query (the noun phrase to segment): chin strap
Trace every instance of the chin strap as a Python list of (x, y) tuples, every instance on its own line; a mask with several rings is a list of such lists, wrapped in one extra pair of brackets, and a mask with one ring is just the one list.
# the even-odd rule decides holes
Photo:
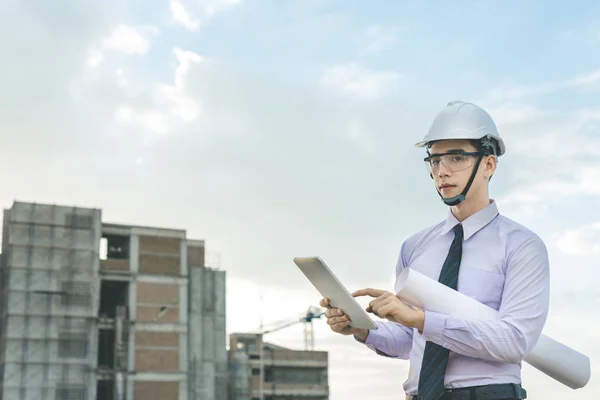
[[(471, 186), (474, 179), (479, 166), (485, 153), (480, 154), (472, 172), (469, 180), (462, 193), (453, 197), (449, 198), (445, 198), (441, 195), (440, 191), (436, 188), (436, 190), (441, 199), (446, 205), (450, 206), (454, 206), (459, 204), (465, 201), (467, 193)], [(431, 173), (430, 175), (433, 180), (433, 177)]]

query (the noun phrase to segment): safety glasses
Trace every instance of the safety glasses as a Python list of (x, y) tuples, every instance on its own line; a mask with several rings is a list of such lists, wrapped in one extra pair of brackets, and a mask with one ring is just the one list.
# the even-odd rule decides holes
[(425, 158), (424, 159), (428, 173), (433, 174), (437, 174), (439, 171), (441, 163), (450, 172), (458, 172), (473, 166), (475, 157), (479, 156), (482, 153), (476, 152), (466, 152), (462, 151), (458, 152), (452, 151), (454, 152), (432, 154)]

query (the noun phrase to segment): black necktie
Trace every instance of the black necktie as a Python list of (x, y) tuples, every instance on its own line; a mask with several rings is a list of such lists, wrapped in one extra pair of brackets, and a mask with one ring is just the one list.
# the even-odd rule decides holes
[[(443, 394), (445, 373), (448, 361), (449, 354), (449, 350), (433, 342), (427, 341), (424, 352), (419, 380), (418, 392), (421, 399), (428, 400), (439, 400)], [(461, 223), (454, 227), (455, 236), (439, 276), (439, 282), (456, 290), (462, 253), (463, 229)]]

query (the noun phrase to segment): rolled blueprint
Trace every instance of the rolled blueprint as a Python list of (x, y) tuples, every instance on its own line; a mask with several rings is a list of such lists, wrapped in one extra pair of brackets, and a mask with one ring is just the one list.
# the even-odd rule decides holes
[[(448, 315), (468, 320), (496, 320), (498, 316), (498, 311), (442, 284), (417, 271), (405, 268), (397, 279), (395, 290), (397, 295), (408, 304), (418, 308)], [(590, 361), (588, 357), (549, 337), (542, 334), (537, 343), (524, 359), (529, 364), (545, 374), (573, 389), (583, 388), (588, 382), (591, 375)]]

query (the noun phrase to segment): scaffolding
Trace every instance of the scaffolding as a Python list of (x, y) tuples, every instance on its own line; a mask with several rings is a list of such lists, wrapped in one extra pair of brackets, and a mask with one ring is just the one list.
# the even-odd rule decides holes
[(99, 268), (98, 245), (101, 233), (101, 211), (96, 209), (15, 202), (4, 214), (2, 249), (0, 317), (1, 323), (0, 369), (1, 399), (27, 400), (31, 399), (82, 400), (95, 400), (97, 347), (98, 272)]
[[(192, 400), (226, 400), (228, 392), (228, 369), (226, 341), (225, 271), (205, 267), (204, 241), (185, 240), (185, 232), (102, 223), (100, 209), (16, 202), (4, 212), (2, 250), (0, 257), (0, 400), (124, 400), (138, 397), (162, 399), (175, 397), (170, 393)], [(170, 309), (160, 300), (140, 300), (143, 287), (147, 296), (156, 282), (163, 282), (177, 293), (179, 311), (187, 314), (157, 322), (148, 318), (148, 309)], [(142, 336), (150, 342), (151, 333), (164, 333), (176, 333), (177, 344), (161, 345), (161, 341), (143, 344)], [(158, 353), (165, 351), (162, 347), (168, 347), (179, 367), (162, 368), (156, 361)], [(106, 249), (106, 257), (101, 257), (101, 243)]]

